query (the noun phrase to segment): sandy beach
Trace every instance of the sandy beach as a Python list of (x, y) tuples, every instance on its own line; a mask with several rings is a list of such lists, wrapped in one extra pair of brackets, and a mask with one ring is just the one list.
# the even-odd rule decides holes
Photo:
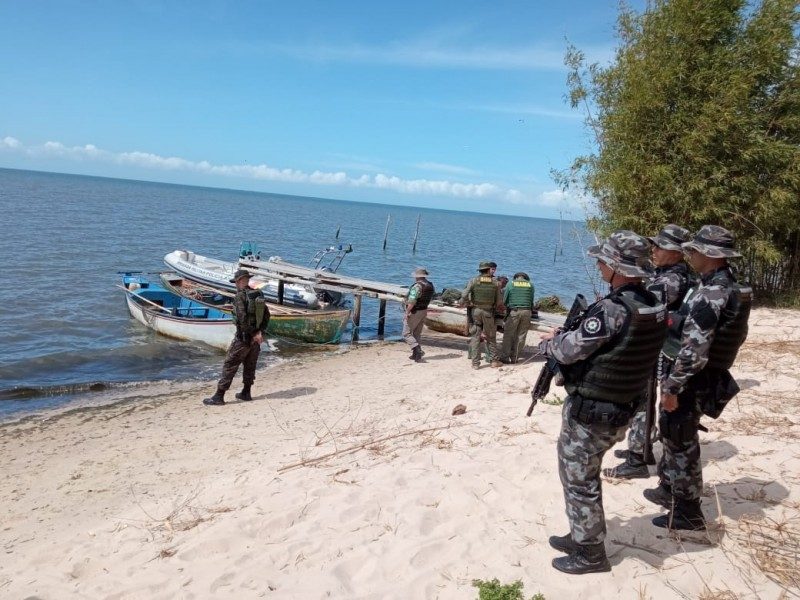
[[(524, 415), (540, 362), (473, 371), (466, 357), (466, 339), (428, 333), (424, 364), (411, 363), (403, 343), (370, 344), (261, 371), (253, 390), (254, 402), (207, 408), (200, 403), (211, 387), (155, 387), (151, 398), (0, 426), (0, 504), (0, 598), (477, 598), (472, 579), (522, 580), (527, 598), (540, 591), (546, 598), (787, 598), (800, 596), (798, 561), (800, 541), (800, 312), (760, 309), (751, 316), (751, 333), (733, 372), (743, 390), (717, 421), (704, 420), (711, 433), (701, 434), (706, 490), (702, 508), (713, 524), (709, 532), (674, 536), (649, 524), (662, 511), (641, 496), (657, 479), (603, 483), (612, 573), (569, 577), (552, 569), (548, 536), (568, 531), (554, 450), (560, 425), (559, 387), (528, 419)], [(466, 414), (451, 415), (457, 404), (465, 404)], [(609, 452), (607, 467), (618, 462)]]

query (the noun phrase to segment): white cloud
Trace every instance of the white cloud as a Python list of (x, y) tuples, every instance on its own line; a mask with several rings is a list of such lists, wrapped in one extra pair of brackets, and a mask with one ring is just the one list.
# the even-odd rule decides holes
[[(327, 172), (318, 170), (309, 172), (288, 168), (278, 168), (264, 164), (256, 165), (217, 165), (204, 161), (193, 161), (178, 157), (165, 157), (151, 153), (138, 151), (126, 152), (113, 152), (101, 149), (91, 144), (70, 147), (55, 141), (49, 141), (40, 146), (26, 146), (14, 138), (8, 137), (2, 139), (0, 148), (22, 153), (34, 158), (56, 157), (69, 160), (82, 161), (89, 160), (134, 167), (247, 179), (329, 186), (382, 189), (404, 194), (453, 197), (467, 199), (492, 199), (514, 204), (535, 205), (547, 205), (517, 189), (489, 182), (468, 183), (426, 179), (407, 179), (385, 173), (352, 175), (344, 171)], [(442, 170), (448, 169), (466, 175), (468, 169), (435, 163), (426, 163)]]
[[(325, 62), (336, 62), (393, 65), (423, 68), (448, 68), (490, 70), (565, 70), (564, 61), (565, 47), (541, 44), (517, 46), (474, 46), (443, 43), (441, 39), (433, 38), (426, 40), (406, 40), (383, 45), (348, 44), (343, 45), (321, 44), (289, 44), (264, 46), (262, 50), (282, 53), (298, 59)], [(612, 47), (587, 47), (584, 51), (590, 62), (596, 61), (603, 62), (613, 55)], [(257, 51), (258, 45), (246, 44), (248, 52)]]
[(412, 165), (416, 168), (423, 170), (434, 171), (460, 175), (465, 175), (474, 176), (480, 174), (476, 171), (465, 167), (434, 162), (423, 162)]

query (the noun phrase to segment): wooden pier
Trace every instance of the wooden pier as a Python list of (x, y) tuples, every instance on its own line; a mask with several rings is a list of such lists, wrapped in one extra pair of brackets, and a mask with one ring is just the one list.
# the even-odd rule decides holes
[[(278, 259), (260, 260), (250, 257), (240, 259), (238, 266), (256, 275), (278, 280), (278, 302), (282, 305), (284, 284), (290, 283), (310, 286), (315, 289), (353, 295), (354, 299), (352, 316), (353, 328), (352, 341), (358, 341), (361, 315), (362, 299), (365, 297), (379, 300), (378, 336), (382, 337), (384, 333), (387, 301), (405, 303), (409, 287), (343, 275), (329, 271), (301, 266)], [(564, 319), (558, 315), (544, 314), (540, 313), (539, 324), (548, 327), (559, 326)], [(447, 306), (440, 303), (432, 302), (438, 309), (446, 312), (463, 313), (458, 308)]]

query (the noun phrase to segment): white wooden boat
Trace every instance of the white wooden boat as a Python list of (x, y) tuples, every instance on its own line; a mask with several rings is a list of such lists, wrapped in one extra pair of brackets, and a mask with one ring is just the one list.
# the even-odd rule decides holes
[[(466, 308), (431, 303), (428, 308), (424, 325), (431, 330), (463, 336), (469, 336), (469, 331)], [(564, 317), (556, 314), (540, 312), (537, 318), (532, 318), (530, 328), (538, 330), (547, 330), (552, 327), (557, 327), (563, 325)], [(502, 321), (498, 321), (498, 325), (502, 325)]]
[(227, 350), (236, 333), (236, 328), (231, 316), (215, 308), (207, 306), (172, 293), (160, 285), (139, 274), (125, 273), (122, 278), (122, 287), (125, 291), (128, 310), (133, 318), (147, 327), (166, 336), (181, 340), (198, 341), (222, 350)]
[[(207, 285), (232, 291), (236, 289), (234, 283), (229, 282), (238, 267), (237, 263), (224, 261), (203, 256), (187, 250), (176, 250), (165, 255), (164, 261), (167, 266), (187, 278)], [(316, 293), (311, 287), (297, 284), (286, 283), (283, 288), (283, 304), (314, 309), (321, 307)], [(261, 290), (269, 302), (278, 302), (279, 280), (256, 275), (250, 279), (250, 287)]]

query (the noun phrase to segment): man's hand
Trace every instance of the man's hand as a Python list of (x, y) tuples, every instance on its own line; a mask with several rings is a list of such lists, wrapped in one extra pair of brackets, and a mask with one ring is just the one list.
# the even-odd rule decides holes
[(261, 331), (258, 331), (257, 333), (253, 335), (251, 344), (259, 344), (259, 345), (263, 343), (263, 335)]
[(550, 328), (552, 329), (548, 332), (544, 333), (540, 336), (540, 340), (543, 341), (547, 341), (551, 340), (560, 332), (560, 328)]
[(662, 393), (661, 398), (661, 408), (667, 412), (671, 412), (677, 409), (678, 403), (677, 395), (671, 394)]

